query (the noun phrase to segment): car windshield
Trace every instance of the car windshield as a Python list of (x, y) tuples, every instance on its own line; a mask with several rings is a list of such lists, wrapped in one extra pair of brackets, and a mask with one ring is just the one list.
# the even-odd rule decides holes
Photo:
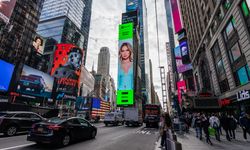
[(66, 120), (66, 119), (59, 118), (57, 117), (53, 117), (55, 118), (50, 118), (46, 121), (50, 123), (60, 124)]

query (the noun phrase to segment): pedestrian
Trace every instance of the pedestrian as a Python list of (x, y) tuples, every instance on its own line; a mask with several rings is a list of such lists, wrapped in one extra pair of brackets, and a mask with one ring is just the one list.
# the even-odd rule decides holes
[(219, 132), (221, 136), (222, 134), (222, 130), (221, 121), (221, 117), (222, 119), (221, 113), (218, 113), (218, 118), (220, 122), (219, 128)]
[(233, 115), (230, 115), (229, 118), (229, 132), (230, 138), (235, 139), (235, 131), (237, 127), (237, 121)]
[(231, 139), (229, 135), (229, 124), (230, 120), (226, 114), (224, 113), (223, 112), (221, 119), (221, 125), (224, 130), (225, 130), (226, 134), (226, 139), (229, 141), (231, 141)]
[(242, 114), (241, 112), (241, 116), (239, 120), (240, 124), (241, 128), (242, 126), (244, 140), (247, 141), (247, 132), (250, 136), (250, 114), (246, 114), (244, 111)]
[(208, 118), (203, 114), (201, 117), (203, 130), (205, 134), (206, 138), (206, 142), (211, 145), (213, 145), (210, 139), (209, 130), (209, 126), (210, 124)]
[(216, 140), (221, 141), (220, 138), (220, 133), (219, 129), (220, 125), (220, 121), (216, 114), (212, 114), (210, 118), (209, 119), (210, 126), (215, 129), (215, 134)]
[(196, 133), (196, 137), (200, 139), (201, 141), (202, 139), (202, 122), (201, 118), (200, 113), (198, 113), (194, 122), (194, 125)]
[(163, 148), (165, 145), (165, 149), (167, 150), (166, 132), (169, 131), (167, 130), (172, 128), (172, 122), (169, 114), (168, 113), (164, 113), (161, 123), (162, 123), (161, 132), (160, 130), (161, 136), (161, 144), (159, 148)]

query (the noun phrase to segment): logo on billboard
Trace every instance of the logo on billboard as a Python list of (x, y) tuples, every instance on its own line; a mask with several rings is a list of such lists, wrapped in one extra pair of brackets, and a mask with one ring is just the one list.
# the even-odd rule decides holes
[[(79, 82), (79, 78), (81, 71), (81, 67), (83, 59), (83, 50), (71, 44), (57, 44), (57, 48), (54, 55), (53, 67), (51, 71), (51, 75), (57, 78), (57, 92), (61, 93), (65, 93), (65, 95), (71, 96), (76, 97), (78, 93), (79, 86), (80, 86)], [(66, 98), (65, 96), (63, 97)]]
[(8, 23), (11, 16), (16, 3), (16, 0), (0, 0), (0, 18), (6, 23)]
[(249, 91), (245, 90), (241, 90), (243, 91), (239, 91), (236, 95), (237, 95), (237, 101), (240, 101), (245, 100), (250, 98)]

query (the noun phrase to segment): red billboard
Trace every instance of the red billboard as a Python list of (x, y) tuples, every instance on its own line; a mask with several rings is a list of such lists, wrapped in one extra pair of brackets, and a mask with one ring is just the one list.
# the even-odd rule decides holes
[(183, 28), (180, 15), (178, 4), (178, 0), (170, 0), (171, 5), (172, 15), (174, 25), (175, 33), (177, 33)]
[(59, 99), (65, 98), (70, 99), (76, 100), (76, 98), (78, 95), (78, 90), (80, 85), (79, 82), (81, 70), (81, 68), (84, 56), (83, 55), (83, 50), (71, 44), (57, 44), (57, 48), (54, 54), (54, 58), (53, 65), (51, 72), (51, 75), (57, 78), (57, 94), (56, 98)]
[(178, 94), (178, 101), (180, 106), (182, 106), (182, 94), (186, 93), (186, 84), (184, 80), (179, 81), (177, 82)]
[(8, 23), (11, 16), (16, 3), (16, 0), (0, 0), (0, 17), (4, 22)]

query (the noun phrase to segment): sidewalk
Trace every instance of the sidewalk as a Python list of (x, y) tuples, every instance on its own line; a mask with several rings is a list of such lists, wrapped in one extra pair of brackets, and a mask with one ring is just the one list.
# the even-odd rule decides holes
[[(232, 140), (231, 142), (226, 140), (225, 133), (223, 130), (223, 134), (221, 137), (221, 142), (217, 141), (212, 135), (211, 140), (213, 144), (212, 146), (206, 143), (205, 138), (203, 133), (203, 139), (201, 140), (195, 137), (195, 132), (192, 128), (190, 131), (191, 132), (181, 135), (177, 134), (177, 141), (181, 143), (182, 145), (182, 150), (226, 150), (249, 150), (250, 144), (250, 137), (248, 134), (248, 142), (244, 141), (243, 136), (242, 130), (241, 129), (237, 129), (236, 134), (236, 140)], [(163, 148), (159, 148), (160, 144), (160, 140), (159, 139), (155, 146), (155, 150), (166, 150)]]

